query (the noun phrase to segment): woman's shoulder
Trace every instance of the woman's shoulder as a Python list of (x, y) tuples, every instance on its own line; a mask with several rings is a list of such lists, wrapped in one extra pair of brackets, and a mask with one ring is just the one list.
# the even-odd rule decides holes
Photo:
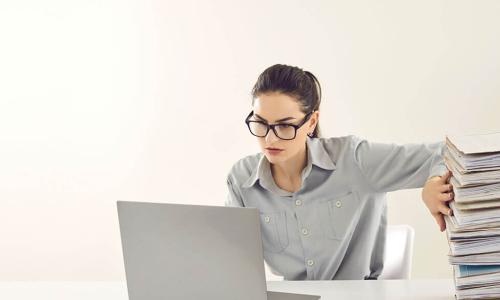
[(326, 155), (336, 165), (348, 166), (350, 167), (356, 159), (356, 152), (360, 145), (366, 140), (360, 136), (351, 134), (351, 135), (336, 136), (315, 138), (311, 139), (311, 148), (314, 152), (316, 156), (316, 160), (322, 160)]
[(342, 154), (340, 153), (350, 152), (356, 148), (364, 139), (360, 136), (351, 134), (351, 135), (336, 136), (328, 137), (322, 137), (311, 139), (315, 142), (319, 144), (331, 155)]
[(227, 175), (233, 182), (244, 183), (254, 172), (257, 168), (260, 161), (263, 155), (262, 151), (257, 153), (248, 155), (241, 158), (236, 161), (231, 167)]

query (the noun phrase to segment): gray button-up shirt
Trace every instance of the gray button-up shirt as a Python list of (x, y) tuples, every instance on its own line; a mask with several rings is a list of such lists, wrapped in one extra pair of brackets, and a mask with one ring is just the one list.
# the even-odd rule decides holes
[(386, 192), (402, 189), (422, 187), (428, 178), (435, 175), (443, 175), (447, 170), (443, 160), (444, 142), (397, 145), (371, 142), (350, 134), (350, 136), (323, 138), (307, 138), (307, 166), (301, 171), (302, 187), (296, 192), (292, 193), (279, 188), (273, 180), (269, 162), (263, 153), (246, 156), (233, 165), (227, 177), (229, 193), (225, 202), (226, 206), (254, 207), (259, 208), (264, 256), (273, 273), (283, 276), (285, 280), (377, 279), (382, 270), (387, 221)]

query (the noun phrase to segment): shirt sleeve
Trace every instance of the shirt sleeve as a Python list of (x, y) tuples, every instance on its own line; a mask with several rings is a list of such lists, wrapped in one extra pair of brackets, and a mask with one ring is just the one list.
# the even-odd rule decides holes
[(406, 144), (400, 145), (392, 143), (383, 143), (371, 142), (358, 137), (354, 137), (354, 160), (363, 175), (370, 185), (378, 192), (388, 192), (402, 189), (417, 188), (423, 187), (428, 178), (435, 176), (441, 176), (445, 174), (447, 170), (443, 157), (445, 146), (445, 141), (439, 142), (419, 144)]
[(225, 201), (225, 206), (240, 207), (244, 207), (243, 200), (242, 202), (241, 196), (236, 187), (233, 180), (231, 175), (227, 175), (227, 182), (228, 192)]

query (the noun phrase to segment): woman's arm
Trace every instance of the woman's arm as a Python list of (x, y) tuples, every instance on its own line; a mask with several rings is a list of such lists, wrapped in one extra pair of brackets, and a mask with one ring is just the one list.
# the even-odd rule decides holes
[(360, 138), (354, 137), (354, 159), (369, 185), (377, 192), (386, 192), (404, 189), (423, 187), (422, 198), (424, 202), (440, 227), (442, 232), (445, 228), (443, 214), (452, 214), (446, 203), (454, 198), (451, 190), (451, 186), (448, 182), (450, 176), (443, 159), (445, 142), (439, 142), (423, 144), (406, 144), (402, 145), (371, 142)]

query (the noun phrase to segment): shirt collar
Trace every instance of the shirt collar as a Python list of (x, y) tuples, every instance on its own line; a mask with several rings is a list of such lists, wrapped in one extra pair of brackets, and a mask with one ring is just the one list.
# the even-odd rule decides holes
[[(302, 173), (303, 179), (308, 176), (312, 168), (313, 164), (323, 169), (330, 170), (335, 170), (336, 166), (328, 153), (325, 149), (319, 138), (310, 138), (308, 135), (306, 140), (308, 157), (307, 164)], [(270, 164), (265, 155), (261, 152), (261, 156), (257, 166), (253, 171), (250, 177), (242, 185), (243, 188), (248, 188), (254, 185), (257, 180), (260, 180), (261, 185), (269, 189), (269, 185), (273, 182)]]

